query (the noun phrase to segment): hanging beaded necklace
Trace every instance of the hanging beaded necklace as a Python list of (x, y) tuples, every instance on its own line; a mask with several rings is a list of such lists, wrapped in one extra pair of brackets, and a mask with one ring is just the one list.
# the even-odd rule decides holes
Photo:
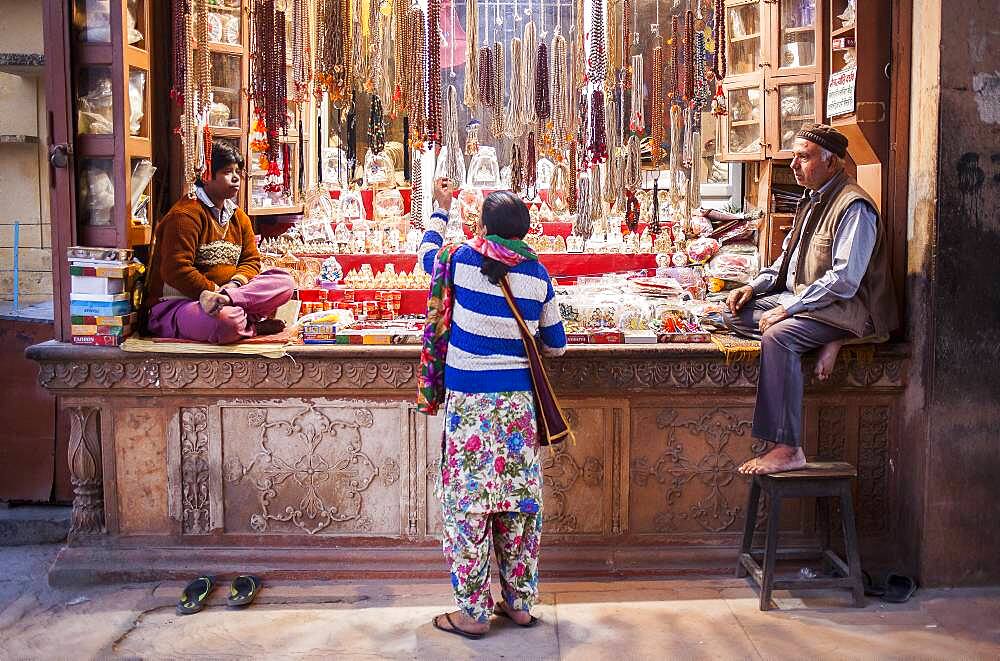
[(463, 94), (464, 103), (470, 112), (477, 111), (480, 102), (478, 72), (479, 68), (478, 57), (478, 26), (479, 22), (478, 13), (478, 0), (467, 0), (466, 5), (466, 61)]
[(412, 57), (406, 59), (409, 67), (405, 77), (410, 86), (407, 96), (409, 100), (409, 118), (412, 132), (414, 137), (413, 144), (415, 149), (422, 150), (427, 136), (427, 92), (425, 26), (423, 11), (417, 7), (412, 7), (408, 12), (407, 21), (409, 28)]
[(511, 150), (510, 164), (511, 174), (511, 190), (515, 193), (521, 193), (524, 189), (524, 165), (521, 154), (521, 150), (516, 140), (512, 145)]
[(700, 111), (704, 109), (711, 99), (711, 87), (708, 81), (707, 74), (705, 40), (705, 33), (697, 30), (694, 34), (694, 95), (693, 99), (696, 109)]
[(524, 109), (523, 102), (527, 85), (522, 77), (524, 64), (523, 60), (522, 41), (516, 37), (511, 40), (510, 47), (511, 60), (510, 65), (512, 83), (508, 100), (506, 114), (506, 134), (508, 138), (519, 138), (527, 128), (526, 119), (523, 114)]
[(658, 44), (653, 50), (653, 84), (651, 104), (651, 114), (650, 121), (652, 146), (652, 166), (657, 166), (661, 160), (664, 140), (663, 111), (663, 48)]
[[(522, 43), (523, 59), (523, 69), (520, 75), (526, 83), (524, 95), (522, 116), (526, 126), (534, 126), (537, 120), (535, 108), (535, 99), (536, 89), (534, 84), (537, 64), (537, 41), (535, 23), (529, 20), (524, 27)], [(525, 15), (530, 16), (530, 3)]]
[(557, 162), (562, 160), (564, 147), (567, 141), (571, 139), (568, 124), (571, 91), (568, 85), (569, 81), (566, 75), (568, 68), (568, 45), (566, 40), (562, 35), (558, 25), (552, 40), (552, 67), (550, 100), (552, 127), (552, 151), (555, 155)]
[(577, 140), (570, 140), (569, 153), (569, 164), (568, 189), (567, 202), (568, 210), (572, 213), (577, 213), (579, 209), (577, 202), (577, 182), (578, 172), (577, 149)]
[(372, 95), (370, 107), (367, 137), (368, 137), (369, 148), (371, 152), (377, 154), (383, 151), (385, 146), (385, 124), (383, 114), (383, 106), (379, 95)]
[(603, 84), (607, 76), (608, 62), (606, 47), (605, 16), (605, 6), (603, 0), (591, 0), (591, 21), (589, 67), (589, 82), (599, 85)]
[[(293, 24), (292, 51), (293, 99), (301, 110), (303, 104), (308, 101), (312, 76), (312, 64), (310, 15), (306, 0), (293, 0), (292, 26)], [(304, 168), (300, 168), (300, 174)]]
[(535, 77), (534, 85), (535, 91), (535, 113), (538, 121), (543, 122), (549, 119), (551, 115), (551, 106), (549, 82), (548, 50), (545, 43), (541, 42), (538, 46), (536, 58)]
[(634, 55), (632, 58), (631, 73), (632, 71), (631, 99), (631, 111), (629, 124), (629, 128), (631, 132), (637, 135), (642, 135), (645, 130), (645, 120), (643, 91), (644, 79), (643, 55)]
[(533, 132), (529, 132), (526, 145), (526, 170), (525, 183), (527, 188), (531, 193), (530, 198), (535, 198), (534, 190), (537, 183), (537, 158), (535, 140), (535, 136)]
[(715, 0), (714, 14), (715, 34), (715, 56), (713, 64), (713, 75), (715, 82), (715, 95), (711, 103), (712, 113), (717, 116), (722, 116), (728, 114), (727, 103), (722, 84), (727, 74), (728, 61), (727, 48), (727, 33), (725, 17), (725, 5), (724, 0)]
[(668, 40), (670, 51), (669, 71), (667, 81), (667, 100), (670, 101), (680, 98), (681, 92), (681, 86), (679, 60), (680, 49), (679, 48), (681, 39), (679, 18), (676, 16), (671, 16), (671, 36)]
[(285, 59), (285, 13), (275, 11), (274, 0), (255, 0), (251, 13), (252, 35), (250, 49), (251, 70), (250, 95), (255, 113), (264, 126), (267, 146), (265, 153), (269, 164), (276, 164), (279, 158), (280, 135), (287, 135), (287, 69)]
[(410, 226), (419, 231), (423, 231), (424, 205), (424, 199), (422, 165), (422, 150), (413, 150), (412, 168)]
[(492, 72), (491, 113), (490, 132), (494, 139), (499, 143), (505, 133), (504, 102), (505, 55), (503, 43), (498, 41), (494, 43), (492, 62), (493, 66)]
[(429, 0), (428, 4), (427, 27), (427, 101), (428, 105), (427, 122), (427, 143), (441, 145), (442, 123), (442, 102), (440, 48), (440, 0)]
[(683, 97), (685, 101), (689, 101), (693, 100), (695, 93), (695, 71), (694, 42), (694, 12), (690, 9), (685, 14), (684, 47), (684, 62), (685, 72), (684, 76)]
[(459, 139), (458, 124), (458, 103), (457, 90), (454, 85), (449, 85), (447, 92), (447, 110), (444, 125), (444, 145), (447, 150), (446, 165), (446, 176), (453, 182), (461, 183), (464, 178), (464, 160), (462, 154), (462, 150)]

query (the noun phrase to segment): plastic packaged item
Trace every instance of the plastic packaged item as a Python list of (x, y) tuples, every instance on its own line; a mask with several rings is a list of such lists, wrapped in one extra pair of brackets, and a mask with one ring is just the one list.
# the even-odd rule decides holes
[(458, 193), (459, 210), (460, 216), (464, 224), (469, 227), (476, 227), (481, 219), (484, 197), (481, 189), (467, 186)]
[(139, 135), (141, 127), (142, 118), (144, 117), (144, 107), (146, 79), (146, 72), (138, 69), (132, 69), (129, 74), (129, 128), (130, 134), (134, 136)]
[(341, 195), (341, 203), (344, 219), (349, 221), (367, 218), (366, 217), (365, 209), (360, 191), (344, 191)]
[(435, 180), (442, 178), (448, 178), (453, 180), (455, 185), (459, 185), (466, 180), (466, 165), (464, 157), (461, 150), (457, 150), (454, 158), (451, 157), (447, 146), (443, 146), (438, 155), (435, 170)]
[(710, 261), (707, 268), (707, 275), (713, 278), (740, 283), (747, 283), (757, 273), (759, 266), (759, 260), (757, 255), (752, 253), (741, 253), (733, 251), (724, 250)]
[(687, 247), (687, 254), (692, 263), (705, 264), (718, 254), (720, 247), (719, 243), (714, 239), (706, 237), (701, 237), (688, 242)]

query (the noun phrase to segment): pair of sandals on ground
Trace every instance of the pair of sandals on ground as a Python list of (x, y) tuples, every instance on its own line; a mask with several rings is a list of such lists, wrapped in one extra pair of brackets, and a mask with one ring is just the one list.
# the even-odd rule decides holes
[[(457, 615), (463, 619), (470, 619), (460, 611), (456, 611), (435, 616), (432, 621), (433, 626), (438, 630), (470, 639), (481, 639), (488, 633), (490, 624), (486, 623), (486, 628), (481, 631), (463, 628), (464, 624), (458, 622), (452, 617)], [(516, 611), (509, 608), (505, 602), (499, 602), (494, 606), (493, 614), (510, 620), (516, 625), (523, 628), (533, 627), (541, 621), (526, 611)], [(477, 628), (483, 625), (477, 622)]]
[[(216, 577), (207, 575), (203, 575), (196, 578), (186, 586), (176, 606), (176, 612), (180, 615), (187, 615), (199, 612), (203, 609), (208, 596), (216, 584)], [(248, 606), (256, 597), (262, 586), (262, 580), (257, 576), (246, 574), (240, 574), (232, 581), (227, 599), (227, 605), (234, 608), (240, 608)]]

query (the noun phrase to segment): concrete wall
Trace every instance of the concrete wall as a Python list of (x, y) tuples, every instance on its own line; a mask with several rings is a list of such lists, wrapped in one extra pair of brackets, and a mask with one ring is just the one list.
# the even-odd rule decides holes
[(1000, 58), (1000, 21), (995, 0), (948, 0), (944, 12), (942, 0), (914, 0), (908, 249), (908, 331), (915, 358), (904, 403), (904, 444), (898, 455), (901, 511), (897, 520), (901, 563), (928, 585), (1000, 584), (1000, 500), (997, 487), (1000, 471), (1000, 289), (996, 285), (1000, 252)]
[[(11, 300), (13, 296), (13, 227), (15, 222), (20, 223), (20, 294), (22, 303), (32, 303), (50, 299), (52, 295), (52, 284), (48, 174), (45, 152), (46, 133), (44, 83), (42, 76), (24, 77), (0, 72), (0, 136), (22, 135), (37, 138), (37, 142), (9, 143), (0, 138), (0, 300)], [(43, 53), (42, 0), (0, 0), (0, 53)]]

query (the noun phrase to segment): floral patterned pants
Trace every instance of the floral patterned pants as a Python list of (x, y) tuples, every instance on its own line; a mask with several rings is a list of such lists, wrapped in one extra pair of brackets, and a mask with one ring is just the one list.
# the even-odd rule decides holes
[(536, 603), (538, 592), (538, 557), (542, 518), (541, 512), (530, 513), (512, 512), (487, 513), (444, 512), (444, 549), (451, 566), (451, 577), (456, 603), (463, 612), (480, 622), (487, 621), (495, 605), (490, 590), (490, 546), (494, 549), (500, 573), (502, 599), (514, 610), (528, 611)]
[(444, 553), (449, 563), (456, 602), (463, 611), (478, 621), (487, 621), (494, 606), (490, 588), (490, 547), (494, 550), (499, 565), (503, 599), (512, 609), (528, 611), (535, 602), (538, 590), (537, 568), (542, 521), (542, 477), (539, 458), (533, 398), (531, 392), (467, 393), (448, 391), (445, 404), (445, 429), (439, 491), (443, 507)]

